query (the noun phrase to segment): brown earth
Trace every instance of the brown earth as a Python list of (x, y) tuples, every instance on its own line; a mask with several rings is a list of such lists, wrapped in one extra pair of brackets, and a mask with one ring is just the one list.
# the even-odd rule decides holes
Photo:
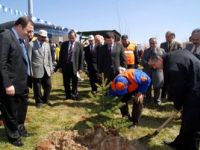
[(91, 129), (87, 129), (82, 133), (78, 133), (78, 131), (77, 130), (71, 131), (61, 131), (53, 132), (48, 138), (44, 139), (37, 144), (36, 149), (37, 150), (146, 150), (146, 148), (136, 140), (132, 140), (132, 141), (125, 139), (119, 135), (116, 131), (111, 130), (107, 130), (101, 126), (97, 126)]

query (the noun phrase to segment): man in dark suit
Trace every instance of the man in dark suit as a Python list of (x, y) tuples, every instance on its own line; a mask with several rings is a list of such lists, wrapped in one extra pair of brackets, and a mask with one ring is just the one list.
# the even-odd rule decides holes
[(98, 53), (99, 55), (98, 59), (99, 67), (99, 72), (100, 74), (103, 73), (105, 77), (108, 81), (108, 83), (113, 80), (116, 75), (120, 73), (120, 67), (122, 67), (126, 68), (126, 60), (123, 47), (120, 43), (115, 43), (115, 38), (113, 33), (112, 32), (108, 32), (105, 36), (105, 42), (106, 44), (102, 46)]
[(21, 136), (26, 137), (30, 135), (25, 128), (24, 124), (26, 116), (27, 110), (27, 94), (28, 90), (27, 81), (28, 75), (31, 75), (30, 62), (27, 53), (24, 41), (27, 37), (29, 32), (33, 32), (33, 22), (27, 17), (20, 17), (15, 23), (14, 27), (10, 30), (6, 30), (0, 34), (0, 104), (2, 112), (3, 120), (6, 132), (9, 142), (16, 146), (22, 146), (23, 144), (21, 140)]
[[(170, 32), (172, 31), (167, 31), (165, 35), (166, 41), (166, 42), (161, 43), (160, 48), (164, 49), (166, 53), (177, 50), (182, 49), (181, 44), (176, 41), (175, 40), (175, 33)], [(161, 97), (165, 99), (166, 97), (166, 84), (164, 83), (162, 90), (162, 92)]]
[(92, 89), (92, 93), (95, 94), (97, 93), (97, 88), (96, 83), (98, 83), (98, 79), (97, 72), (98, 74), (97, 67), (97, 56), (96, 49), (97, 51), (94, 39), (94, 37), (95, 36), (91, 35), (88, 37), (89, 43), (89, 45), (88, 46), (84, 48), (85, 56), (85, 60), (87, 64), (88, 73), (89, 73), (90, 84)]
[(172, 31), (167, 31), (169, 32), (166, 32), (165, 37), (166, 38), (166, 42), (161, 43), (160, 48), (163, 48), (164, 49), (166, 53), (177, 50), (182, 49), (182, 47), (180, 43), (176, 41), (175, 40), (175, 33), (170, 32)]
[(192, 39), (192, 44), (190, 49), (188, 48), (199, 60), (200, 58), (200, 29), (196, 29), (192, 31), (191, 38), (192, 38), (191, 41)]
[(182, 119), (181, 128), (179, 134), (173, 142), (169, 143), (168, 141), (164, 143), (178, 150), (199, 150), (200, 146), (200, 61), (192, 53), (185, 49), (184, 50), (171, 52), (166, 55), (168, 56), (162, 57), (157, 55), (153, 55), (149, 60), (149, 65), (156, 69), (163, 68), (167, 83), (167, 89), (169, 97), (174, 103), (175, 108), (178, 110), (182, 110)]
[(150, 47), (144, 51), (144, 53), (141, 64), (142, 64), (144, 68), (144, 72), (148, 74), (152, 79), (152, 82), (147, 91), (146, 96), (146, 102), (150, 102), (151, 98), (152, 100), (152, 94), (151, 96), (152, 91), (152, 87), (153, 87), (154, 95), (154, 102), (158, 104), (159, 106), (161, 103), (161, 88), (163, 85), (164, 80), (163, 73), (163, 69), (155, 69), (151, 68), (148, 64), (148, 61), (152, 54), (153, 55), (164, 55), (165, 53), (164, 49), (157, 47), (157, 39), (154, 37), (153, 37), (149, 39), (149, 43)]
[(102, 82), (100, 81), (99, 70), (99, 53), (101, 49), (101, 48), (104, 44), (104, 37), (98, 34), (96, 35), (95, 35), (94, 39), (95, 37), (95, 45), (97, 60), (97, 64), (98, 78), (98, 82)]
[[(69, 41), (66, 41), (62, 43), (59, 56), (59, 61), (55, 71), (59, 68), (62, 68), (63, 78), (64, 86), (66, 95), (66, 99), (70, 99), (70, 98), (74, 99), (78, 99), (78, 95), (77, 88), (78, 80), (77, 73), (81, 73), (82, 72), (83, 64), (83, 49), (80, 43), (75, 41), (76, 37), (76, 34), (74, 30), (71, 30), (68, 34)], [(72, 79), (72, 91), (70, 87), (70, 82)]]

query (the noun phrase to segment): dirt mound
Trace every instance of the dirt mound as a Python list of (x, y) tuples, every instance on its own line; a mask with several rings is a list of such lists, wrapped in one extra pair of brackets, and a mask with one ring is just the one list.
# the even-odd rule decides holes
[(103, 127), (99, 126), (94, 127), (96, 128), (86, 130), (82, 133), (78, 133), (78, 131), (63, 131), (53, 132), (48, 138), (44, 139), (37, 144), (36, 149), (37, 150), (146, 150), (146, 148), (137, 141), (136, 140), (132, 141), (130, 141), (119, 136), (117, 132), (110, 130), (106, 131)]

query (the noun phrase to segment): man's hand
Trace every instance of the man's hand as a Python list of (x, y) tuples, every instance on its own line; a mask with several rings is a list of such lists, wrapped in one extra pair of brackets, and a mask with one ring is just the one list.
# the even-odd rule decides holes
[(6, 93), (6, 94), (10, 96), (14, 96), (15, 94), (15, 89), (13, 85), (10, 86), (6, 88), (5, 87)]
[(143, 103), (144, 95), (142, 93), (138, 93), (135, 95), (135, 99), (136, 103)]

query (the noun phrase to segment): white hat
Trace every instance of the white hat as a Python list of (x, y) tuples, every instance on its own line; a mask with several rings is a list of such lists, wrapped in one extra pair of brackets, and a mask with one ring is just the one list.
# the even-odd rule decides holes
[(39, 30), (39, 35), (43, 37), (47, 37), (47, 31), (45, 30)]
[(89, 35), (88, 38), (88, 40), (94, 40), (94, 36), (93, 35)]

